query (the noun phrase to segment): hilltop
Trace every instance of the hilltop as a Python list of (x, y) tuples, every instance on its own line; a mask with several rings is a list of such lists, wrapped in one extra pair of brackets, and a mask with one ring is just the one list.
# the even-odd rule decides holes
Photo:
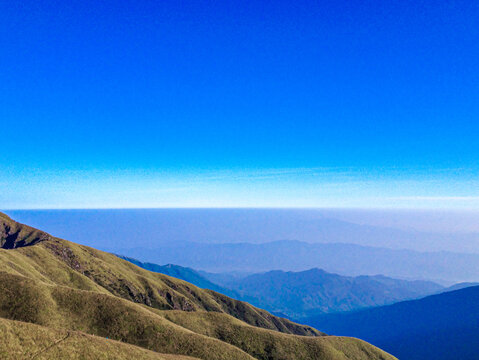
[[(54, 358), (63, 351), (71, 352), (71, 358), (81, 358), (81, 354), (91, 349), (89, 356), (94, 357), (94, 351), (106, 352), (112, 357), (108, 349), (115, 346), (111, 341), (119, 341), (125, 346), (125, 353), (141, 353), (143, 358), (169, 358), (165, 354), (181, 355), (201, 359), (336, 359), (395, 359), (383, 351), (361, 340), (343, 337), (328, 336), (308, 326), (297, 324), (211, 290), (204, 290), (184, 281), (166, 275), (150, 272), (108, 253), (53, 237), (39, 230), (17, 223), (5, 215), (0, 215), (0, 315), (4, 337), (10, 341), (0, 344), (0, 354), (8, 354), (7, 358), (15, 359), (20, 351), (25, 357), (40, 351), (38, 358)], [(24, 341), (24, 334), (42, 338), (38, 341)], [(90, 341), (84, 341), (87, 336), (97, 336)]]

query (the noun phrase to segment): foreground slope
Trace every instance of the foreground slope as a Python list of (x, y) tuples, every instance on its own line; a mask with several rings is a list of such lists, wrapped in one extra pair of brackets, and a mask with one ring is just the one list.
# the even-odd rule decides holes
[(135, 359), (142, 360), (192, 360), (196, 358), (167, 354), (162, 354), (120, 342), (86, 334), (81, 332), (62, 329), (53, 329), (29, 323), (10, 320), (0, 318), (0, 331), (2, 338), (0, 345), (0, 358), (5, 360), (16, 359), (70, 359), (74, 360), (87, 359), (104, 359), (127, 360)]
[(451, 360), (455, 359), (470, 360), (479, 359), (479, 286), (475, 286), (427, 297), (422, 299), (402, 302), (396, 304), (350, 313), (325, 315), (303, 320), (312, 325), (321, 325), (323, 330), (342, 335), (359, 337), (371, 342), (402, 359), (424, 359)]
[[(52, 237), (42, 232), (17, 223), (0, 213), (0, 282), (0, 318), (38, 324), (52, 331), (56, 329), (85, 333), (119, 341), (159, 353), (183, 355), (203, 359), (349, 359), (394, 359), (390, 355), (360, 340), (325, 336), (311, 327), (301, 325), (273, 316), (265, 311), (215, 292), (201, 289), (189, 283), (168, 276), (147, 271), (107, 253)], [(23, 351), (35, 351), (35, 346), (26, 344), (19, 346)], [(12, 339), (9, 343), (21, 340), (22, 336), (17, 334), (19, 340)], [(77, 351), (73, 346), (72, 351), (80, 358)]]

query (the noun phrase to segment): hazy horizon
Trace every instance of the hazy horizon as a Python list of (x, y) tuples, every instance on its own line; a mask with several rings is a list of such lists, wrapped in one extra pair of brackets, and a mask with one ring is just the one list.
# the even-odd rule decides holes
[(6, 210), (5, 212), (17, 220), (45, 230), (57, 236), (89, 245), (107, 243), (117, 246), (123, 243), (133, 243), (137, 246), (145, 245), (145, 238), (153, 248), (156, 243), (192, 241), (210, 243), (246, 242), (261, 243), (282, 240), (294, 240), (308, 242), (338, 242), (398, 249), (403, 248), (421, 251), (436, 251), (443, 250), (461, 252), (479, 252), (479, 212), (451, 211), (362, 210), (354, 209), (240, 208), (159, 208), (157, 209), (100, 209)]

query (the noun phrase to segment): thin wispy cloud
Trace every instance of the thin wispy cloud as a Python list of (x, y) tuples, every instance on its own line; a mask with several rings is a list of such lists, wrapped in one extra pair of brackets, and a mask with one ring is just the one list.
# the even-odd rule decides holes
[(387, 198), (391, 200), (414, 201), (418, 201), (416, 200), (425, 201), (479, 201), (479, 196), (403, 196), (399, 197), (393, 197)]
[(200, 169), (166, 170), (146, 169), (91, 170), (37, 171), (17, 177), (14, 182), (9, 181), (8, 176), (0, 174), (0, 184), (7, 183), (0, 195), (4, 208), (16, 208), (15, 204), (21, 194), (22, 203), (31, 208), (44, 207), (185, 207), (205, 206), (220, 207), (403, 207), (419, 208), (430, 206), (479, 207), (478, 182), (468, 169), (417, 169), (413, 171), (395, 168), (364, 169), (357, 167), (299, 167), (295, 168), (231, 169)]

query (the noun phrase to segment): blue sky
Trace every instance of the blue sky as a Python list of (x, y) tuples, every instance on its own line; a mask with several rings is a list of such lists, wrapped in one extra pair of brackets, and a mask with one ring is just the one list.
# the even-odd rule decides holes
[(0, 124), (3, 130), (0, 157), (0, 208), (142, 207), (187, 206), (266, 206), (479, 208), (479, 26), (479, 4), (469, 1), (296, 1), (218, 1), (67, 1), (24, 1), (0, 3)]

